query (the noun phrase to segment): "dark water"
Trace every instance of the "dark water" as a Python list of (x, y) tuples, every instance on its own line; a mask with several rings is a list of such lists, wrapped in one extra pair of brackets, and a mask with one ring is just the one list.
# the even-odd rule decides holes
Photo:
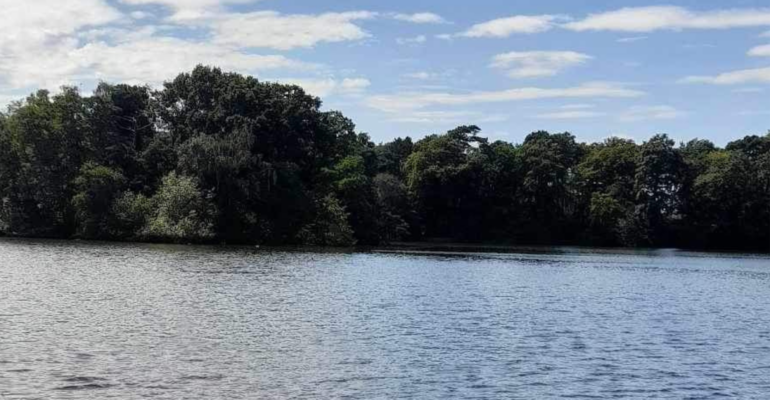
[(674, 252), (596, 252), (561, 249), (538, 254), (477, 255), (296, 253), (156, 246), (20, 241), (0, 241), (0, 399), (157, 399), (404, 398), (435, 399), (458, 398), (725, 398), (770, 399), (770, 258)]

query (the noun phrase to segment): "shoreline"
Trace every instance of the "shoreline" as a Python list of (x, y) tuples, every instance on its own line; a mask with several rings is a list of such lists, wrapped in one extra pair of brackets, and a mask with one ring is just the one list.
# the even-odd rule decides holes
[(558, 253), (569, 254), (642, 254), (659, 255), (667, 253), (699, 253), (711, 255), (717, 254), (768, 257), (770, 253), (756, 250), (706, 249), (691, 248), (617, 247), (574, 245), (557, 244), (551, 245), (450, 242), (433, 242), (429, 241), (409, 242), (398, 242), (377, 246), (355, 246), (347, 247), (292, 245), (269, 245), (210, 243), (175, 243), (144, 241), (73, 239), (12, 236), (0, 236), (0, 242), (33, 242), (92, 245), (165, 247), (169, 248), (232, 249), (266, 252), (346, 253), (411, 254), (442, 254), (455, 255), (474, 254), (478, 255), (487, 254), (554, 254)]

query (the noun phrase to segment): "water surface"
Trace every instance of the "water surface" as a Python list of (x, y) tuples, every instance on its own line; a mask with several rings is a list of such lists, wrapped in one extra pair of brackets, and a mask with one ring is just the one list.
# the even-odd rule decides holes
[(660, 251), (645, 252), (555, 249), (517, 254), (368, 253), (302, 252), (140, 245), (0, 240), (0, 399), (204, 399), (349, 398), (353, 399), (540, 398), (713, 398), (770, 399), (770, 259), (765, 257)]

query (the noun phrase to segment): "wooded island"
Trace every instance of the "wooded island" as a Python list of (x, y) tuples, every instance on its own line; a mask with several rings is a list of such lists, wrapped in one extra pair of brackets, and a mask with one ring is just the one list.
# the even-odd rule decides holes
[(696, 139), (679, 145), (665, 135), (656, 135), (641, 145), (619, 137), (592, 144), (578, 143), (570, 133), (532, 132), (522, 144), (486, 140), (477, 126), (462, 126), (446, 133), (431, 135), (415, 142), (408, 137), (377, 145), (338, 111), (321, 111), (321, 101), (296, 86), (261, 82), (254, 78), (201, 66), (154, 90), (148, 87), (101, 83), (89, 98), (72, 87), (54, 95), (42, 90), (0, 112), (0, 233), (10, 236), (175, 242), (342, 246), (369, 245), (440, 238), (464, 242), (703, 248), (770, 251), (770, 136), (749, 136), (720, 148), (708, 141)]

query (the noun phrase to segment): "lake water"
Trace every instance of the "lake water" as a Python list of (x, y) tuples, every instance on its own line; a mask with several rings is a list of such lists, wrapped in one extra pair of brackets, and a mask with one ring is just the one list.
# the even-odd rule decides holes
[(543, 250), (521, 254), (413, 254), (293, 252), (142, 245), (0, 240), (0, 399), (215, 399), (348, 398), (353, 399), (542, 398), (770, 398), (770, 258), (668, 251), (635, 252), (564, 249)]

